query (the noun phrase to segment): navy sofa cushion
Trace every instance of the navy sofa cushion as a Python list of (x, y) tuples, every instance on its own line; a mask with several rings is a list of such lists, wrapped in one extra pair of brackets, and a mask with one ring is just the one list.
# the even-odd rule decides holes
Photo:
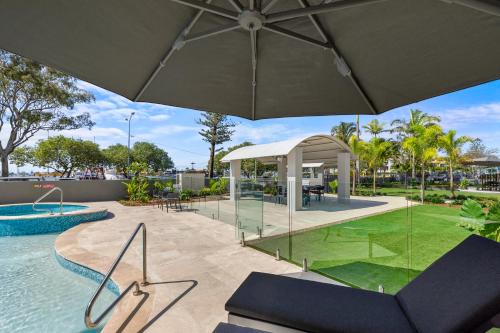
[(270, 333), (268, 332), (267, 332), (250, 328), (238, 326), (230, 324), (224, 323), (219, 323), (218, 325), (212, 333)]
[(431, 332), (435, 333), (448, 332), (470, 332), (500, 312), (500, 244), (488, 239), (474, 235), (469, 237), (452, 250), (439, 259), (399, 292), (396, 296), (401, 306), (416, 329), (420, 332)]
[(329, 284), (303, 280), (263, 273), (252, 272), (226, 303), (226, 310), (231, 313), (306, 331), (318, 333), (329, 332), (363, 332), (378, 333), (397, 332), (401, 333), (414, 332), (394, 296)]

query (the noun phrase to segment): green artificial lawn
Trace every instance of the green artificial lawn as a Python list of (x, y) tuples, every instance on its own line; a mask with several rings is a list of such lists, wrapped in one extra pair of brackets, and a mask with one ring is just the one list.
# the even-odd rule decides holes
[(383, 285), (386, 293), (394, 294), (438, 258), (467, 237), (471, 233), (455, 225), (459, 220), (459, 209), (441, 206), (423, 205), (386, 213), (296, 234), (290, 237), (288, 235), (277, 238), (265, 238), (252, 246), (263, 251), (274, 254), (278, 247), (283, 257), (301, 266), (303, 258), (307, 258), (310, 269), (350, 285), (369, 290), (378, 290), (378, 285)]
[[(420, 189), (412, 188), (401, 188), (393, 187), (395, 188), (385, 187), (381, 188), (377, 187), (376, 191), (382, 195), (393, 196), (407, 196), (411, 194), (420, 194)], [(495, 198), (500, 199), (500, 193), (484, 193), (476, 192), (458, 191), (454, 191), (456, 196), (462, 194), (462, 195), (471, 196), (479, 198)], [(451, 191), (447, 190), (436, 190), (426, 189), (425, 192), (426, 195), (430, 195), (434, 194), (451, 196)], [(366, 194), (371, 194), (373, 189), (364, 187), (359, 189), (359, 191)]]

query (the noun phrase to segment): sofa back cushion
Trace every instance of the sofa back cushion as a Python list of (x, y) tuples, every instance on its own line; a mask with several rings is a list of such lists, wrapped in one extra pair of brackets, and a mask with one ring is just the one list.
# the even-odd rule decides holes
[(468, 332), (478, 327), (500, 312), (500, 243), (478, 236), (474, 235), (469, 237), (453, 249), (441, 257), (399, 292), (396, 296), (397, 300), (416, 330), (421, 333), (434, 332)]

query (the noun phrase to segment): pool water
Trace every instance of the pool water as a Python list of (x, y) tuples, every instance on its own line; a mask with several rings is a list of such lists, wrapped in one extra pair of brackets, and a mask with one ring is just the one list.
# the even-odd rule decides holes
[[(0, 237), (0, 332), (49, 332), (53, 333), (88, 332), (99, 331), (102, 327), (95, 330), (87, 330), (84, 323), (84, 311), (88, 302), (98, 286), (96, 282), (64, 268), (58, 263), (54, 250), (54, 242), (58, 234), (9, 237)], [(116, 297), (112, 292), (105, 288), (101, 294), (93, 310), (94, 318), (102, 312)]]
[[(19, 216), (41, 214), (47, 214), (51, 212), (56, 213), (60, 212), (60, 204), (38, 204), (34, 207), (38, 210), (34, 210), (32, 204), (22, 204), (20, 205), (8, 205), (0, 206), (0, 216)], [(83, 205), (63, 204), (63, 212), (68, 212), (85, 209), (89, 207)]]

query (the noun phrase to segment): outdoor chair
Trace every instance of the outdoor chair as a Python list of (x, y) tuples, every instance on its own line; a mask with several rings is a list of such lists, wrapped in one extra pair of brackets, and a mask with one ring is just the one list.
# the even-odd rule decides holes
[(277, 185), (277, 190), (275, 198), (275, 205), (276, 203), (281, 204), (285, 204), (287, 199), (287, 190), (286, 186), (281, 185)]
[(303, 206), (310, 206), (311, 202), (311, 191), (309, 186), (304, 186), (302, 190), (302, 198)]
[(154, 188), (152, 197), (153, 199), (153, 206), (156, 203), (157, 208), (160, 208), (162, 196), (162, 191), (155, 189)]
[(178, 192), (171, 192), (163, 191), (161, 203), (161, 205), (162, 211), (165, 204), (167, 210), (167, 214), (169, 210), (169, 205), (171, 208), (172, 204), (174, 204), (176, 209), (178, 204), (180, 209), (182, 212), (182, 207), (180, 199), (179, 194)]
[(425, 333), (472, 332), (476, 333), (488, 331), (491, 327), (500, 327), (500, 243), (473, 234), (435, 262), (395, 295), (391, 295), (329, 284), (255, 272), (251, 273), (226, 303), (226, 310), (229, 311), (228, 323), (273, 332), (362, 332), (379, 333), (396, 332), (400, 333), (411, 332)]

